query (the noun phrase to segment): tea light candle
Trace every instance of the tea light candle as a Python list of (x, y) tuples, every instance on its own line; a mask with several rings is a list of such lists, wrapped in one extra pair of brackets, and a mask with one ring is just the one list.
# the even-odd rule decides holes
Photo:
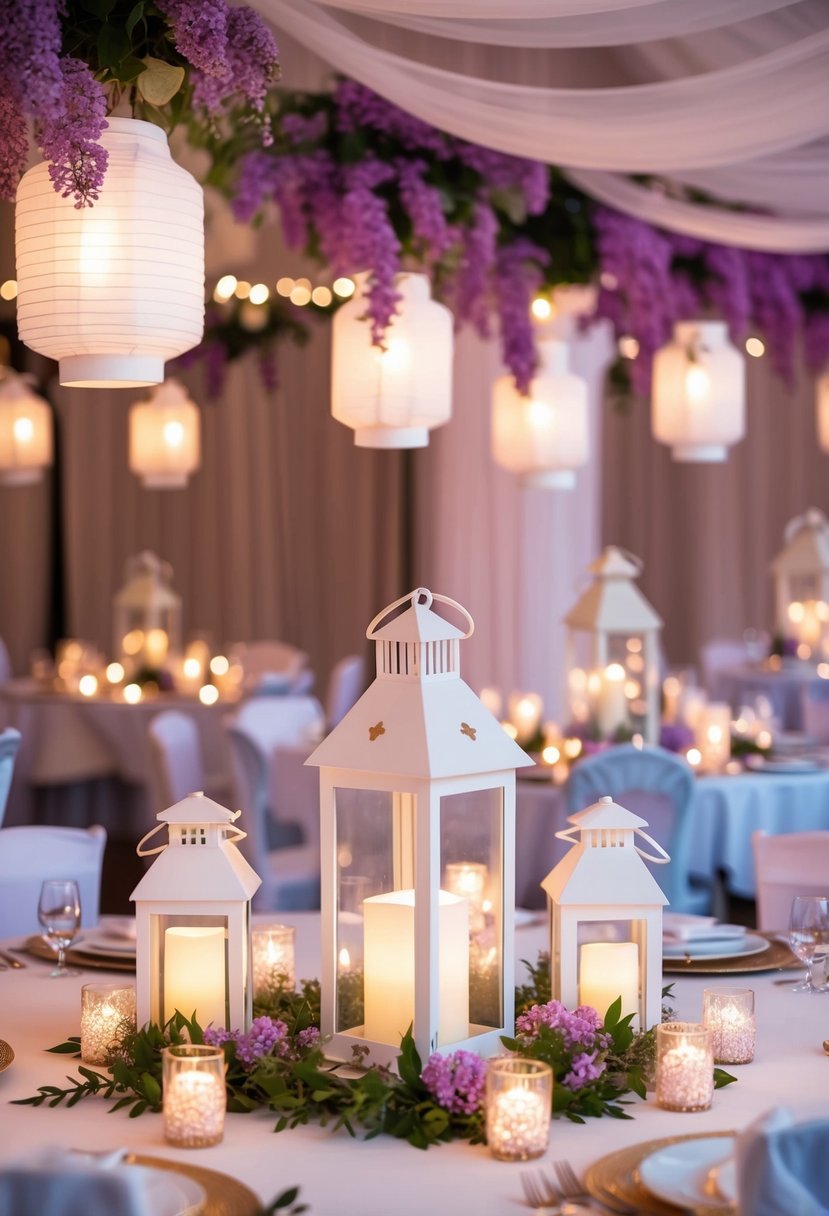
[(613, 1001), (622, 996), (622, 1016), (632, 1013), (636, 1015), (633, 1025), (638, 1025), (639, 995), (639, 947), (635, 942), (584, 943), (580, 948), (579, 991), (580, 1004), (592, 1006), (603, 1016)]
[(731, 715), (730, 706), (725, 703), (710, 703), (702, 711), (696, 729), (696, 743), (701, 755), (701, 766), (704, 771), (711, 773), (721, 772), (730, 758), (731, 750)]
[(509, 719), (516, 729), (517, 733), (517, 742), (522, 745), (532, 740), (538, 733), (543, 711), (543, 702), (541, 697), (534, 693), (516, 693), (509, 697), (508, 710)]
[(751, 989), (724, 988), (704, 990), (704, 1024), (711, 1030), (714, 1062), (718, 1063), (737, 1064), (749, 1063), (753, 1060), (755, 1048), (755, 1035), (754, 993)]
[(164, 1136), (169, 1143), (182, 1147), (206, 1147), (222, 1141), (226, 1106), (224, 1052), (219, 1048), (188, 1044), (172, 1046), (163, 1050), (163, 1108)]
[(136, 999), (134, 986), (115, 983), (90, 983), (83, 985), (81, 992), (81, 1057), (84, 1063), (96, 1065), (107, 1065), (122, 1043), (125, 1035), (136, 1031)]
[(269, 990), (281, 987), (293, 992), (295, 985), (295, 927), (275, 924), (253, 927), (252, 935), (253, 990), (255, 998), (265, 996)]
[(475, 932), (482, 928), (484, 924), (483, 906), (485, 889), (489, 877), (486, 864), (473, 862), (447, 863), (445, 870), (445, 888), (451, 893), (467, 900), (470, 908), (470, 931)]
[(697, 1023), (671, 1022), (657, 1025), (656, 1084), (656, 1101), (661, 1108), (676, 1111), (700, 1111), (710, 1108), (713, 1095), (713, 1065), (712, 1032), (706, 1027)]
[(548, 1144), (551, 1115), (553, 1078), (551, 1068), (543, 1062), (511, 1057), (491, 1060), (488, 1067), (486, 1085), (486, 1135), (491, 1154), (501, 1160), (526, 1160), (540, 1156), (545, 1152)]

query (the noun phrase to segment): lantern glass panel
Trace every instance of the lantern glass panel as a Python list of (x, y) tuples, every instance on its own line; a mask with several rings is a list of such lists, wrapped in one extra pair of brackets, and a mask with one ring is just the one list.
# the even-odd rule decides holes
[(157, 966), (152, 970), (150, 999), (152, 1020), (166, 1022), (176, 1010), (189, 1017), (195, 1012), (199, 1024), (228, 1027), (230, 1023), (228, 969), (228, 917), (220, 915), (152, 914), (150, 918), (151, 956), (157, 960)]
[[(504, 792), (501, 787), (448, 795), (441, 798), (440, 811), (441, 880), (443, 890), (464, 900), (468, 906), (468, 1017), (470, 1037), (504, 1024), (503, 1007), (503, 878)], [(441, 942), (443, 948), (463, 958), (462, 946), (449, 937)]]

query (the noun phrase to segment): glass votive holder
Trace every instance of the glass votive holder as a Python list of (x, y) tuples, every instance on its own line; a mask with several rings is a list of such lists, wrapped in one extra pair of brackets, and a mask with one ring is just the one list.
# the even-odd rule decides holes
[(106, 1065), (117, 1055), (126, 1035), (136, 1032), (136, 998), (134, 986), (115, 982), (94, 982), (83, 985), (81, 991), (81, 1021), (80, 1032), (82, 1061), (87, 1064)]
[(223, 1049), (200, 1045), (182, 1044), (163, 1049), (163, 1122), (165, 1139), (171, 1144), (181, 1147), (207, 1147), (220, 1142), (223, 1137), (226, 1106), (225, 1063)]
[(265, 997), (269, 991), (280, 987), (293, 991), (295, 987), (295, 927), (274, 924), (263, 926), (255, 926), (252, 931), (253, 997)]
[(754, 1056), (756, 1031), (755, 1027), (754, 992), (750, 989), (732, 988), (704, 989), (703, 1022), (711, 1030), (714, 1063), (740, 1064), (752, 1062)]
[(656, 1025), (656, 1101), (661, 1108), (676, 1111), (700, 1111), (710, 1108), (713, 1095), (713, 1055), (711, 1030), (699, 1023), (669, 1022)]
[(490, 1060), (486, 1080), (486, 1135), (491, 1154), (502, 1161), (523, 1161), (541, 1156), (548, 1146), (552, 1104), (553, 1076), (551, 1067), (540, 1061), (509, 1057)]

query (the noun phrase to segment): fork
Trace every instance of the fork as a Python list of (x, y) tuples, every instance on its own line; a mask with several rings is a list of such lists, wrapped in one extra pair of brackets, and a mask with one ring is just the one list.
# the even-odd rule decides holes
[(586, 1189), (579, 1179), (571, 1165), (567, 1160), (553, 1162), (553, 1168), (555, 1172), (560, 1200), (570, 1203), (590, 1205), (594, 1210), (628, 1212), (636, 1212), (634, 1208), (614, 1196), (612, 1208), (596, 1200)]
[(537, 1212), (558, 1212), (561, 1204), (561, 1196), (551, 1179), (547, 1178), (541, 1171), (526, 1171), (521, 1174), (521, 1182), (527, 1204)]

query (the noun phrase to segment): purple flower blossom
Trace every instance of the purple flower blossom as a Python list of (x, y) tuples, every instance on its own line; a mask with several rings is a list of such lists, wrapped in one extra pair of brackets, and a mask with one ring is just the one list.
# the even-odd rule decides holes
[(397, 167), (398, 179), (401, 199), (411, 221), (414, 238), (426, 262), (438, 261), (457, 240), (457, 231), (447, 223), (440, 191), (423, 180), (427, 165), (420, 160), (410, 161), (401, 161)]
[(496, 263), (497, 291), (503, 361), (514, 377), (518, 391), (527, 395), (538, 363), (530, 311), (532, 297), (541, 282), (543, 265), (549, 260), (546, 252), (522, 237), (499, 250)]
[(440, 1106), (454, 1114), (473, 1114), (482, 1104), (485, 1086), (487, 1064), (476, 1054), (462, 1049), (447, 1056), (436, 1053), (432, 1054), (422, 1072), (422, 1081)]
[(464, 229), (461, 260), (452, 285), (453, 302), (458, 320), (471, 322), (483, 337), (488, 336), (491, 301), (488, 290), (490, 273), (495, 266), (498, 225), (497, 217), (487, 202), (479, 201), (474, 207), (472, 224)]
[(570, 1071), (563, 1077), (561, 1084), (573, 1091), (577, 1091), (601, 1077), (605, 1069), (604, 1061), (598, 1060), (598, 1049), (591, 1052), (585, 1052), (572, 1057)]
[(25, 117), (12, 90), (11, 82), (4, 73), (0, 73), (0, 128), (3, 132), (2, 145), (0, 152), (0, 198), (10, 201), (14, 200), (18, 182), (25, 168), (28, 152), (28, 143)]
[(181, 55), (199, 72), (222, 81), (227, 80), (231, 73), (231, 65), (228, 55), (228, 24), (229, 14), (227, 0), (158, 0), (158, 7), (171, 24), (174, 44)]
[(591, 1049), (594, 1045), (605, 1046), (606, 1038), (601, 1032), (603, 1017), (591, 1006), (580, 1006), (571, 1013), (559, 1000), (553, 1000), (542, 1006), (535, 1005), (516, 1020), (516, 1036), (528, 1044), (538, 1037), (539, 1030), (543, 1026), (560, 1032), (566, 1048), (571, 1049), (576, 1045)]
[(204, 1031), (204, 1041), (208, 1046), (221, 1047), (227, 1042), (235, 1040), (240, 1033), (238, 1030), (231, 1031), (224, 1028), (216, 1028), (209, 1026)]
[(296, 1037), (297, 1045), (301, 1050), (308, 1050), (316, 1048), (319, 1044), (321, 1036), (319, 1027), (311, 1026), (299, 1032)]
[(281, 1047), (286, 1037), (288, 1028), (285, 1022), (265, 1016), (253, 1019), (250, 1030), (246, 1033), (236, 1036), (236, 1050), (237, 1058), (247, 1065), (253, 1065), (264, 1056), (270, 1055)]
[(58, 114), (43, 121), (40, 133), (40, 145), (49, 165), (49, 175), (56, 190), (65, 198), (74, 196), (77, 209), (98, 199), (108, 161), (108, 154), (98, 141), (106, 125), (106, 99), (101, 85), (96, 81), (87, 65), (79, 60), (67, 57), (60, 62), (63, 80), (62, 106)]
[(389, 102), (363, 85), (351, 80), (344, 80), (339, 83), (334, 93), (338, 130), (346, 134), (362, 128), (370, 128), (394, 138), (407, 148), (427, 150), (444, 159), (450, 155), (450, 144), (448, 138), (435, 128)]

